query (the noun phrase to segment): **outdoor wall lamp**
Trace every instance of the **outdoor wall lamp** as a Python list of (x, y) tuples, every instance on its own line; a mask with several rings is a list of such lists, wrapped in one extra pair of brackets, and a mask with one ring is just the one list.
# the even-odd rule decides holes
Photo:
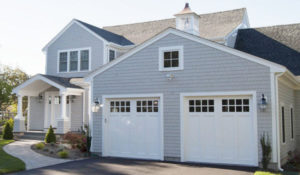
[(93, 105), (92, 106), (92, 112), (98, 112), (101, 106), (102, 107), (101, 103), (100, 105), (100, 101), (99, 98), (95, 98), (94, 101)]
[(260, 99), (259, 106), (261, 110), (265, 110), (267, 106), (267, 97), (263, 94), (262, 94)]
[(38, 103), (42, 103), (43, 99), (43, 98), (42, 94), (39, 94), (38, 97), (37, 101), (38, 99)]
[(168, 80), (173, 80), (175, 78), (174, 74), (167, 74), (166, 77)]

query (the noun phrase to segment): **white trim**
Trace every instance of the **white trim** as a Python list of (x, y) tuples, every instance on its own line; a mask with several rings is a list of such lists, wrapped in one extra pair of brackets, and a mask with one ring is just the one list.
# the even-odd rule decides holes
[(106, 117), (105, 116), (107, 112), (105, 109), (107, 110), (105, 105), (107, 100), (109, 99), (124, 98), (147, 98), (152, 97), (161, 99), (160, 100), (160, 104), (159, 108), (160, 114), (160, 124), (161, 136), (160, 140), (161, 144), (160, 151), (161, 157), (160, 155), (160, 160), (164, 160), (164, 121), (163, 102), (163, 95), (162, 93), (158, 93), (156, 94), (122, 94), (116, 95), (118, 94), (110, 95), (102, 95), (102, 101), (103, 105), (102, 110), (102, 133), (102, 156), (105, 156), (105, 152), (106, 146), (105, 147), (106, 142), (105, 139), (107, 138), (107, 134), (105, 131), (105, 126), (104, 121)]
[(27, 99), (28, 99), (27, 104), (27, 131), (31, 131), (30, 130), (31, 125), (30, 127), (31, 123), (30, 125), (31, 120), (30, 122), (30, 116), (31, 102), (31, 96), (28, 96)]
[(117, 50), (111, 47), (107, 46), (106, 52), (106, 56), (104, 58), (104, 64), (106, 64), (110, 62), (110, 50), (114, 51), (114, 56), (115, 56), (113, 60), (117, 59), (116, 58), (116, 56)]
[(257, 106), (256, 91), (220, 91), (216, 92), (212, 91), (213, 92), (196, 92), (180, 93), (180, 138), (181, 142), (180, 149), (181, 160), (179, 161), (184, 162), (184, 156), (184, 98), (188, 97), (199, 96), (229, 96), (233, 96), (242, 95), (240, 96), (248, 95), (252, 96), (252, 105), (253, 117), (254, 137), (254, 148), (253, 148), (256, 153), (255, 157), (256, 163), (254, 166), (258, 166), (258, 161), (259, 163), (258, 156), (258, 149), (257, 122)]
[(276, 82), (275, 84), (276, 78), (275, 73), (271, 72), (270, 74), (271, 92), (271, 102), (272, 116), (271, 114), (272, 122), (272, 155), (272, 161), (275, 162), (278, 160), (277, 153), (278, 149), (277, 148), (277, 138), (276, 129), (277, 131), (276, 122), (277, 124), (276, 119)]
[[(159, 61), (158, 59), (159, 65), (159, 71), (168, 71), (183, 70), (184, 68), (184, 46), (170, 46), (168, 47), (160, 47), (159, 50), (159, 56), (158, 54)], [(164, 66), (164, 52), (171, 52), (173, 51), (178, 51), (178, 67), (174, 67), (166, 68)]]
[[(81, 48), (76, 48), (68, 49), (58, 50), (57, 53), (57, 73), (74, 73), (83, 72), (87, 72), (91, 71), (91, 62), (92, 48), (90, 47), (83, 47)], [(88, 50), (89, 52), (89, 56), (88, 60), (89, 62), (89, 69), (87, 70), (80, 70), (81, 62), (81, 54), (80, 52), (84, 50)], [(77, 70), (73, 71), (70, 70), (70, 52), (74, 51), (78, 51)], [(67, 52), (67, 71), (61, 72), (59, 70), (60, 53), (62, 53), (63, 52)]]
[[(43, 76), (38, 74), (38, 75), (35, 76), (26, 81), (17, 87), (12, 90), (12, 93), (17, 94), (22, 94), (22, 89), (33, 82), (37, 80), (41, 80), (57, 88), (61, 91), (66, 91), (66, 88), (54, 82)], [(26, 95), (25, 93), (24, 95)]]
[(86, 81), (90, 81), (93, 77), (105, 71), (129, 57), (141, 50), (160, 39), (168, 35), (168, 34), (172, 34), (200, 43), (219, 50), (244, 58), (248, 60), (265, 66), (270, 67), (272, 72), (285, 72), (286, 68), (283, 66), (264, 59), (259, 57), (254, 56), (250, 54), (222, 45), (212, 41), (207, 40), (197, 36), (181, 31), (177, 30), (173, 28), (169, 28), (164, 31), (148, 40), (127, 52), (116, 60), (103, 66), (99, 68), (95, 71), (87, 75), (85, 78)]
[[(91, 104), (93, 104), (93, 99), (94, 101), (93, 97), (94, 93), (93, 95), (93, 80), (88, 84), (90, 84), (89, 95), (88, 93), (89, 97), (88, 102), (89, 120), (88, 118), (89, 122), (90, 134), (92, 138), (93, 138), (94, 136), (94, 132), (93, 134), (94, 129), (93, 126), (94, 128), (93, 123), (93, 111), (92, 113), (91, 106), (92, 108)], [(93, 139), (92, 139), (92, 143), (90, 148), (91, 152), (94, 152), (94, 146), (93, 146), (94, 144), (93, 143), (95, 139), (95, 138)]]

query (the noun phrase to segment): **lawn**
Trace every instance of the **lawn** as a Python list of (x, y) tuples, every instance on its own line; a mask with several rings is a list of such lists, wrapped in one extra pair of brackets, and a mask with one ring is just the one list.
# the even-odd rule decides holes
[(256, 171), (254, 175), (279, 175), (281, 174), (267, 172), (260, 171)]
[(0, 174), (8, 173), (13, 172), (24, 170), (25, 170), (25, 166), (24, 162), (19, 159), (12, 156), (8, 154), (3, 150), (3, 146), (12, 142), (14, 141), (12, 140), (2, 140), (2, 136), (0, 134)]

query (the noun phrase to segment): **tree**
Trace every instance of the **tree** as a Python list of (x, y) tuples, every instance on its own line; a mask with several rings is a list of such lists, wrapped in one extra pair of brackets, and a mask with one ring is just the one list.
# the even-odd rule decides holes
[(49, 128), (47, 133), (46, 134), (45, 139), (45, 143), (55, 143), (56, 141), (56, 137), (53, 130), (52, 125), (50, 125), (50, 128)]
[[(12, 89), (16, 87), (24, 82), (29, 79), (29, 77), (26, 73), (19, 69), (18, 68), (14, 69), (11, 68), (7, 66), (4, 66), (3, 68), (3, 72), (1, 73), (0, 71), (0, 110), (4, 111), (9, 106), (17, 103), (17, 98), (15, 94), (12, 94)], [(27, 108), (26, 104), (25, 104), (23, 109), (25, 109)]]

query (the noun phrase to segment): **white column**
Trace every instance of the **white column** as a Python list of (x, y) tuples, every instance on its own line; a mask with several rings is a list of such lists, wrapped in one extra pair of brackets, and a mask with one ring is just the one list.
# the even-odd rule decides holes
[(27, 131), (30, 131), (30, 107), (31, 109), (30, 105), (31, 101), (30, 103), (30, 96), (28, 96), (27, 112)]
[(66, 112), (67, 108), (66, 107), (66, 101), (67, 103), (66, 98), (67, 96), (65, 94), (61, 94), (61, 114), (60, 118), (63, 119), (67, 119)]
[(23, 116), (22, 105), (22, 101), (23, 97), (22, 95), (18, 95), (18, 105), (17, 107), (18, 113), (14, 120), (14, 127), (13, 131), (16, 132), (25, 132), (25, 118)]
[(19, 119), (23, 119), (24, 118), (23, 115), (22, 106), (22, 102), (23, 96), (22, 95), (18, 95), (18, 102), (17, 111), (18, 109), (17, 118)]

